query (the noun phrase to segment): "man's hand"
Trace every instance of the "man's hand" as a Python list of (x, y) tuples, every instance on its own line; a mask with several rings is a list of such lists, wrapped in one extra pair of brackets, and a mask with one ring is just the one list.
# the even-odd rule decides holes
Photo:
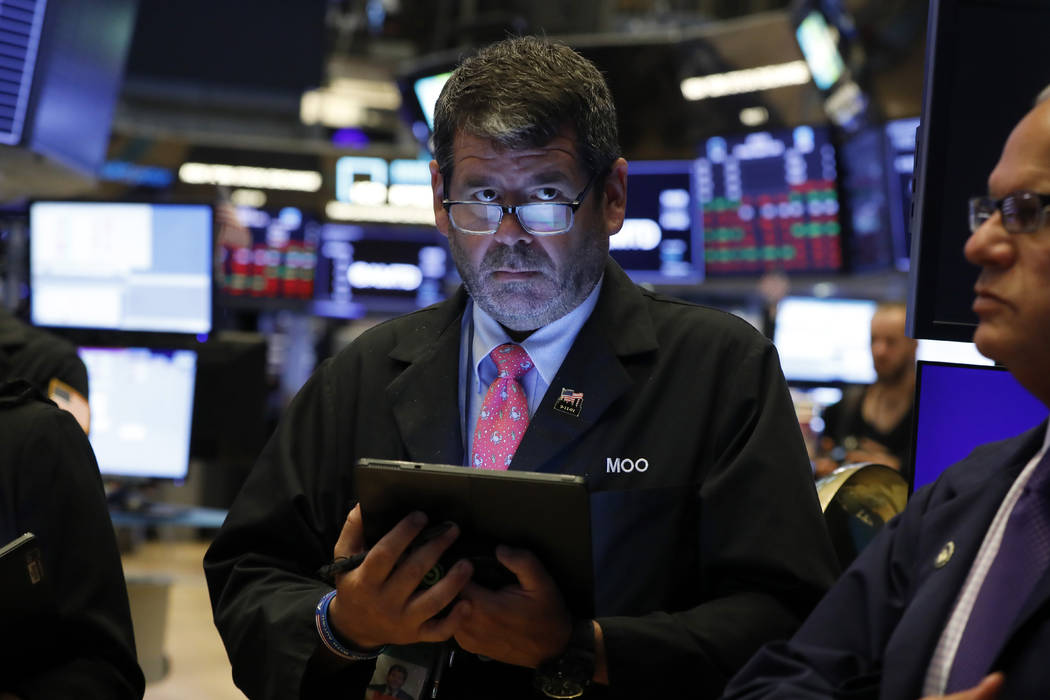
[(496, 549), (497, 559), (518, 578), (518, 584), (494, 591), (473, 583), (462, 589), (460, 606), (468, 606), (454, 634), (457, 642), (465, 650), (510, 664), (532, 668), (563, 651), (568, 643), (572, 628), (571, 619), (559, 590), (539, 560), (530, 552), (501, 546)]
[[(945, 696), (941, 696), (940, 700), (995, 700), (997, 699), (1004, 680), (1003, 674), (997, 672), (987, 676), (976, 686), (967, 690)], [(923, 699), (924, 700), (936, 700), (932, 697)]]
[(871, 462), (885, 465), (900, 471), (901, 466), (900, 459), (892, 454), (887, 447), (876, 441), (869, 438), (863, 438), (856, 449), (849, 451), (846, 456), (846, 462), (851, 463)]
[[(426, 524), (426, 515), (417, 512), (407, 516), (373, 546), (359, 567), (340, 576), (336, 582), (337, 593), (329, 608), (330, 622), (343, 637), (364, 649), (390, 644), (443, 641), (451, 637), (466, 612), (465, 603), (458, 603), (446, 618), (434, 618), (468, 583), (473, 572), (469, 562), (459, 560), (438, 582), (428, 589), (417, 592), (420, 582), (460, 533), (455, 525), (406, 555), (406, 550)], [(334, 550), (334, 557), (345, 557), (365, 551), (362, 517), (359, 504), (348, 515)]]

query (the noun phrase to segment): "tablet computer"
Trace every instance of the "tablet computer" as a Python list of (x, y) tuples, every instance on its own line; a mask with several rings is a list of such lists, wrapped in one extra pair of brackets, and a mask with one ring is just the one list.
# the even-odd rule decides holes
[(475, 581), (495, 589), (515, 580), (494, 558), (494, 548), (500, 544), (531, 550), (541, 561), (556, 582), (573, 616), (588, 618), (594, 615), (592, 550), (589, 494), (582, 476), (513, 471), (478, 470), (460, 466), (362, 458), (355, 468), (355, 489), (362, 511), (366, 541), (372, 545), (414, 509), (424, 511), (433, 525), (450, 520), (458, 525), (462, 534), (441, 559), (444, 570), (460, 558), (470, 558), (475, 565)]

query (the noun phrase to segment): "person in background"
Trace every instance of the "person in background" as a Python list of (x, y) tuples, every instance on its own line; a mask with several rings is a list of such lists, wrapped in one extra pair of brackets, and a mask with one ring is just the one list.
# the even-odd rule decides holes
[[(944, 696), (958, 700), (1050, 698), (1050, 444), (1050, 431), (1046, 420), (1017, 437), (981, 446), (914, 495), (904, 512), (888, 524), (860, 555), (791, 640), (768, 645), (732, 680), (724, 696), (733, 700), (839, 698), (883, 698), (889, 700)], [(1043, 100), (1013, 130), (988, 181), (988, 196), (973, 197), (969, 204), (971, 234), (964, 247), (965, 258), (981, 268), (973, 308), (980, 320), (973, 339), (980, 352), (1005, 366), (1021, 385), (1050, 408), (1050, 101)]]
[[(834, 579), (838, 569), (812, 484), (810, 465), (775, 350), (759, 332), (736, 316), (656, 295), (633, 284), (609, 255), (609, 237), (620, 229), (625, 215), (627, 162), (620, 156), (612, 97), (597, 67), (566, 46), (529, 36), (497, 42), (462, 62), (447, 81), (436, 104), (432, 185), (437, 228), (445, 235), (464, 285), (447, 301), (370, 328), (318, 370), (293, 401), (229, 512), (204, 561), (216, 622), (232, 662), (234, 679), (250, 698), (362, 696), (378, 664), (398, 660), (435, 670), (425, 697), (441, 672), (440, 697), (461, 700), (574, 696), (633, 698), (684, 694), (682, 668), (689, 668), (689, 693), (696, 698), (716, 698), (728, 678), (764, 641), (789, 635)], [(456, 524), (408, 552), (427, 522), (425, 513), (412, 513), (376, 542), (365, 542), (360, 507), (354, 507), (353, 464), (365, 457), (584, 475), (590, 488), (596, 617), (573, 617), (542, 561), (528, 551), (499, 546), (494, 554), (517, 582), (494, 591), (472, 581), (472, 564), (460, 559), (431, 588), (415, 593), (424, 575), (460, 533)], [(334, 558), (365, 555), (359, 567), (327, 583), (314, 573)]]
[(0, 698), (27, 700), (83, 699), (88, 700), (123, 700), (143, 697), (145, 681), (137, 662), (127, 591), (113, 527), (108, 513), (98, 468), (86, 436), (68, 413), (59, 409), (25, 380), (0, 384), (0, 547), (27, 532), (35, 534), (45, 584), (51, 592), (44, 610), (20, 609), (19, 601), (5, 600), (5, 609), (17, 610), (0, 623)]
[(855, 386), (847, 389), (841, 401), (829, 407), (824, 414), (825, 428), (820, 439), (820, 455), (815, 462), (815, 477), (825, 476), (843, 463), (873, 462), (901, 470), (907, 468), (913, 419), (916, 341), (906, 336), (906, 308), (903, 302), (883, 302), (877, 306), (871, 321), (870, 348), (877, 381), (868, 387)]
[(23, 322), (8, 311), (0, 308), (0, 382), (23, 379), (31, 383), (60, 407), (72, 413), (86, 434), (90, 429), (90, 412), (88, 404), (88, 379), (86, 367), (78, 355), (75, 346), (61, 338)]

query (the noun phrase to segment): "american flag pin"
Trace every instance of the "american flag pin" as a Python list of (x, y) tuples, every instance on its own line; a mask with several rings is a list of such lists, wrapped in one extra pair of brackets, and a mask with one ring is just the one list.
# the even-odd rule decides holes
[(554, 405), (554, 409), (566, 413), (575, 417), (579, 417), (582, 410), (583, 396), (583, 392), (577, 392), (572, 389), (562, 388), (559, 396)]

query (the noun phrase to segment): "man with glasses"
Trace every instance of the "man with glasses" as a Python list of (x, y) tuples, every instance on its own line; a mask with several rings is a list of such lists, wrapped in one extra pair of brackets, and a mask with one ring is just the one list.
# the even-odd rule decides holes
[[(790, 641), (765, 647), (729, 685), (728, 698), (909, 698), (945, 696), (962, 700), (1050, 697), (1050, 436), (1046, 421), (1017, 437), (981, 446), (913, 496), (906, 510), (869, 545)], [(980, 321), (973, 339), (981, 352), (1005, 366), (1026, 389), (1050, 407), (1050, 138), (1050, 101), (1043, 100), (1014, 128), (988, 181), (989, 194), (969, 201), (971, 234), (963, 249), (968, 260), (981, 268), (973, 308)]]
[[(465, 60), (446, 83), (436, 106), (432, 179), (437, 228), (446, 236), (464, 286), (443, 303), (378, 326), (320, 368), (293, 403), (237, 500), (205, 561), (217, 622), (232, 659), (235, 680), (250, 697), (359, 697), (377, 669), (393, 662), (432, 673), (424, 697), (464, 698), (599, 697), (717, 696), (729, 676), (766, 640), (789, 635), (834, 578), (835, 563), (814, 493), (801, 435), (773, 346), (748, 324), (730, 315), (662, 297), (635, 286), (609, 257), (609, 239), (624, 221), (627, 164), (618, 151), (615, 108), (600, 72), (570, 48), (531, 37), (502, 41)], [(427, 522), (421, 514), (409, 516), (376, 543), (365, 543), (359, 508), (350, 509), (352, 466), (363, 456), (586, 476), (591, 499), (596, 619), (572, 619), (543, 562), (529, 552), (500, 547), (495, 554), (517, 582), (495, 591), (476, 584), (470, 562), (457, 562), (432, 588), (416, 593), (419, 581), (460, 532), (450, 524), (419, 548), (408, 550)], [(363, 554), (361, 566), (337, 576), (334, 587), (312, 576), (322, 563)]]

